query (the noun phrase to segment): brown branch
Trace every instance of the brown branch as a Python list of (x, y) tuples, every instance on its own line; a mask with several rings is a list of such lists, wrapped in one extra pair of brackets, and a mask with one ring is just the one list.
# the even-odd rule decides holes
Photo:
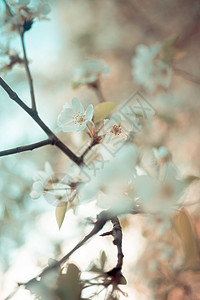
[(22, 32), (20, 32), (21, 43), (22, 45), (24, 57), (24, 60), (25, 68), (27, 76), (30, 89), (31, 101), (32, 105), (32, 109), (35, 111), (37, 111), (36, 106), (34, 90), (32, 77), (31, 74), (29, 67), (29, 65), (27, 57), (25, 45), (24, 38), (24, 31)]
[[(115, 215), (126, 214), (137, 214), (141, 212), (136, 208), (131, 210), (129, 209), (124, 208), (119, 211), (114, 213), (112, 210), (103, 211), (97, 216), (97, 220), (94, 224), (94, 226), (90, 233), (83, 238), (71, 251), (67, 253), (64, 257), (47, 267), (42, 270), (39, 275), (36, 276), (28, 281), (24, 283), (18, 283), (18, 285), (16, 289), (4, 300), (10, 300), (13, 295), (14, 292), (15, 294), (20, 286), (28, 287), (30, 284), (39, 282), (38, 279), (40, 278), (51, 271), (54, 270), (58, 269), (61, 265), (67, 261), (72, 254), (80, 248), (90, 239), (100, 231), (110, 219), (113, 224), (113, 231), (114, 241), (113, 241), (118, 248), (118, 261), (117, 266), (119, 266), (117, 270), (121, 269), (122, 264), (123, 260), (123, 255), (121, 250), (121, 242), (117, 242), (120, 241), (122, 237), (121, 233), (118, 232), (121, 231), (121, 225), (117, 223), (118, 219)], [(110, 271), (110, 272), (116, 269), (115, 267), (114, 269)], [(119, 226), (120, 226), (120, 230), (119, 231)], [(121, 271), (120, 274), (121, 276)]]
[(57, 146), (61, 151), (65, 153), (68, 157), (78, 165), (84, 164), (83, 163), (83, 159), (77, 156), (60, 140), (47, 126), (40, 118), (37, 112), (34, 110), (28, 107), (19, 97), (8, 85), (0, 76), (0, 86), (5, 90), (9, 97), (19, 105), (43, 130), (51, 140), (53, 145)]
[(44, 140), (40, 142), (34, 143), (29, 145), (23, 146), (18, 147), (2, 151), (0, 151), (0, 157), (9, 155), (23, 152), (27, 151), (31, 151), (37, 148), (38, 148), (48, 145), (53, 144), (53, 140), (49, 139), (45, 139), (47, 140)]
[(84, 160), (84, 158), (89, 151), (96, 145), (100, 143), (101, 139), (101, 137), (95, 136), (93, 138), (92, 136), (92, 141), (90, 145), (87, 147), (80, 157), (80, 159)]
[(173, 68), (175, 75), (176, 75), (181, 77), (196, 84), (200, 84), (200, 78), (198, 78), (195, 76), (191, 74), (190, 73), (175, 67)]
[(93, 89), (95, 92), (97, 96), (97, 99), (98, 97), (100, 103), (105, 102), (106, 102), (105, 98), (102, 92), (100, 84), (100, 80), (98, 78), (96, 81), (90, 84), (87, 85), (92, 88), (93, 88)]
[(112, 275), (118, 273), (121, 275), (121, 271), (123, 263), (123, 259), (124, 255), (122, 251), (122, 229), (119, 220), (117, 216), (114, 217), (110, 219), (113, 225), (113, 229), (110, 231), (106, 232), (100, 235), (103, 236), (112, 235), (113, 237), (113, 243), (117, 248), (117, 262), (116, 267), (111, 270), (112, 271), (107, 272), (108, 275)]
[(122, 250), (122, 229), (120, 225), (120, 223), (118, 217), (115, 217), (111, 219), (112, 225), (113, 223), (113, 228), (112, 233), (114, 240), (113, 239), (113, 244), (116, 245), (118, 253), (118, 259), (117, 263), (116, 268), (121, 270), (122, 268), (123, 262), (123, 258), (124, 256)]

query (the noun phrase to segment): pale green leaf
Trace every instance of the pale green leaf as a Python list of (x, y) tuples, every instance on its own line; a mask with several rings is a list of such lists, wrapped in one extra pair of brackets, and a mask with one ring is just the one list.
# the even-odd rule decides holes
[(100, 258), (100, 264), (102, 271), (104, 269), (107, 258), (105, 252), (106, 251), (102, 251)]
[(57, 281), (57, 285), (56, 294), (60, 297), (58, 298), (62, 300), (66, 299), (75, 300), (80, 300), (81, 296), (82, 285), (80, 281), (80, 272), (79, 268), (75, 265), (73, 264), (69, 264), (67, 269), (67, 273), (65, 274), (60, 274), (60, 275)]
[(125, 277), (121, 274), (119, 282), (119, 284), (124, 285), (128, 284), (127, 283), (127, 281)]
[(117, 104), (112, 102), (103, 102), (105, 103), (101, 103), (95, 107), (94, 112), (94, 122), (98, 122), (104, 119), (105, 118), (116, 108)]
[(64, 220), (67, 209), (68, 203), (64, 202), (61, 202), (57, 205), (56, 210), (56, 218), (59, 229), (60, 229), (62, 224)]
[(199, 255), (198, 254), (199, 252), (196, 234), (193, 227), (191, 218), (189, 214), (185, 208), (182, 208), (175, 217), (173, 222), (175, 230), (180, 238), (185, 256), (185, 267), (195, 267), (199, 259)]

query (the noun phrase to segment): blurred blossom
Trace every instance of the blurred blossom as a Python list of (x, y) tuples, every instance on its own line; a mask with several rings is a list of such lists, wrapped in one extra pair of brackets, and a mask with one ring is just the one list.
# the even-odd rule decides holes
[(83, 62), (82, 65), (81, 65), (75, 69), (73, 80), (73, 84), (75, 87), (81, 85), (85, 85), (94, 83), (98, 79), (100, 75), (108, 73), (110, 71), (110, 67), (106, 66), (104, 62), (100, 60), (90, 60)]
[(50, 176), (52, 176), (54, 172), (51, 166), (47, 161), (45, 164), (45, 170), (43, 171), (37, 171), (34, 176), (34, 178), (33, 178), (35, 182), (33, 183), (32, 190), (30, 196), (34, 199), (35, 199), (39, 198), (42, 194), (44, 190), (44, 187), (48, 180)]
[(36, 3), (34, 7), (33, 8), (26, 5), (29, 5), (31, 1), (29, 0), (21, 0), (17, 1), (9, 0), (8, 3), (11, 9), (11, 15), (10, 13), (6, 13), (4, 18), (3, 19), (4, 21), (2, 25), (5, 25), (7, 28), (6, 33), (19, 32), (19, 31), (24, 32), (30, 30), (35, 20), (36, 19), (43, 20), (41, 19), (46, 20), (47, 18), (46, 19), (47, 13), (48, 15), (51, 10), (49, 4), (42, 0)]
[(164, 169), (163, 174), (159, 175), (155, 178), (150, 175), (146, 175), (136, 176), (133, 181), (134, 185), (135, 196), (139, 198), (144, 211), (148, 212), (161, 214), (165, 215), (175, 213), (180, 206), (182, 202), (182, 197), (184, 190), (186, 187), (186, 181), (178, 179), (178, 174), (176, 168), (171, 164)]
[(171, 160), (172, 157), (171, 154), (167, 148), (163, 146), (162, 146), (158, 148), (152, 148), (153, 152), (158, 164), (162, 164), (167, 162)]
[(13, 7), (18, 8), (28, 5), (31, 1), (32, 0), (19, 0), (17, 1), (9, 0), (7, 1), (9, 5), (9, 6)]
[(88, 121), (91, 121), (93, 116), (94, 110), (92, 103), (88, 106), (86, 110), (84, 110), (84, 108), (80, 101), (76, 98), (72, 98), (72, 106), (70, 106), (67, 102), (64, 106), (62, 111), (59, 115), (58, 118), (58, 122), (57, 122), (59, 127), (62, 131), (67, 132), (80, 131), (85, 129)]
[(166, 88), (168, 88), (170, 84), (172, 71), (169, 65), (159, 59), (159, 53), (163, 44), (158, 43), (149, 47), (145, 45), (138, 45), (136, 48), (136, 53), (132, 60), (132, 74), (134, 79), (136, 83), (144, 86), (148, 91), (152, 92), (159, 86)]
[[(133, 205), (132, 200), (130, 201), (129, 197), (123, 193), (128, 181), (132, 175), (135, 171), (135, 167), (137, 162), (138, 154), (138, 150), (136, 146), (132, 144), (126, 143), (115, 155), (115, 157), (113, 157), (104, 164), (103, 168), (98, 168), (95, 175), (94, 174), (95, 162), (94, 164), (83, 167), (82, 171), (88, 179), (88, 182), (80, 186), (79, 193), (80, 197), (80, 201), (84, 202), (94, 198), (98, 195), (99, 191), (109, 191), (109, 194), (116, 191), (117, 186), (121, 188), (121, 193), (119, 192), (112, 205), (109, 201), (109, 195), (107, 198), (108, 208), (110, 205), (114, 208), (118, 209), (120, 205), (126, 206), (126, 203), (128, 206)], [(126, 197), (127, 201), (123, 201)], [(120, 180), (121, 182), (119, 186)]]

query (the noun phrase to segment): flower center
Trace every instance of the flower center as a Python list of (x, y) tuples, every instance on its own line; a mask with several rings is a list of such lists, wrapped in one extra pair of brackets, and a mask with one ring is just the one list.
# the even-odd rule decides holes
[(86, 121), (85, 116), (86, 115), (82, 115), (78, 114), (74, 116), (74, 122), (79, 124), (80, 126)]
[(119, 125), (113, 125), (112, 128), (113, 128), (110, 132), (114, 134), (116, 137), (116, 135), (120, 135), (122, 133), (121, 126)]

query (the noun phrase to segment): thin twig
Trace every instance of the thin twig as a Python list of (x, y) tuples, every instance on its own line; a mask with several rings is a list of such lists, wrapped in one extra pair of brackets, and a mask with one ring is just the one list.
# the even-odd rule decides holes
[(96, 145), (100, 143), (100, 141), (99, 137), (93, 137), (91, 144), (87, 147), (80, 157), (80, 159), (84, 160), (84, 158), (89, 151)]
[(96, 88), (94, 89), (96, 94), (98, 98), (100, 103), (102, 103), (106, 101), (104, 97), (100, 88)]
[(31, 117), (43, 130), (52, 141), (52, 144), (56, 146), (63, 152), (73, 161), (79, 166), (83, 164), (83, 159), (78, 157), (54, 134), (40, 118), (37, 112), (27, 106), (19, 97), (8, 85), (0, 76), (0, 86), (5, 90), (9, 97), (19, 105), (23, 110), (27, 112)]
[(32, 105), (32, 109), (35, 111), (37, 111), (36, 107), (35, 96), (34, 90), (32, 77), (31, 74), (29, 67), (29, 65), (27, 57), (26, 49), (24, 39), (24, 32), (20, 32), (21, 43), (22, 45), (24, 57), (24, 60), (25, 68), (27, 76), (30, 89), (31, 101)]
[(8, 5), (6, 0), (2, 0), (4, 3), (8, 12), (10, 15), (10, 16), (14, 16), (13, 15), (9, 6), (10, 5)]
[(40, 142), (34, 143), (29, 145), (23, 146), (18, 147), (2, 151), (0, 151), (0, 157), (9, 155), (23, 152), (27, 151), (31, 151), (37, 148), (38, 148), (48, 145), (53, 144), (53, 140), (49, 139), (45, 139), (47, 140), (44, 140)]
[(96, 81), (88, 85), (89, 87), (93, 88), (93, 89), (95, 92), (97, 96), (97, 99), (98, 97), (100, 103), (106, 102), (106, 100), (102, 92), (100, 84), (100, 80), (98, 78)]
[(173, 69), (175, 73), (175, 75), (179, 76), (183, 78), (196, 84), (200, 84), (200, 78), (198, 78), (188, 72), (185, 71), (175, 67)]

